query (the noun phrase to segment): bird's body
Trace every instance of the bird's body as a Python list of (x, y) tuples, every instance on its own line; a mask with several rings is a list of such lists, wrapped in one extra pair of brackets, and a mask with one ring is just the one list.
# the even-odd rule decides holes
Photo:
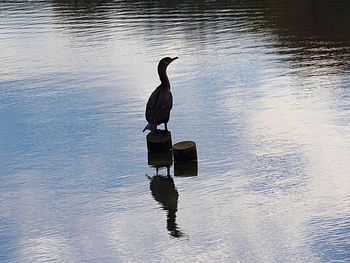
[(146, 108), (145, 116), (148, 123), (143, 131), (148, 129), (152, 131), (157, 131), (157, 125), (164, 123), (166, 132), (167, 130), (167, 124), (169, 120), (170, 114), (173, 104), (173, 98), (172, 94), (170, 90), (170, 83), (166, 73), (167, 66), (174, 60), (178, 57), (172, 58), (167, 57), (159, 61), (158, 67), (158, 72), (161, 82), (161, 83), (152, 93), (147, 103)]
[(148, 122), (152, 131), (156, 130), (156, 126), (162, 124), (162, 123), (167, 124), (169, 120), (170, 114), (171, 108), (172, 110), (173, 100), (172, 94), (169, 88), (165, 87), (161, 84), (154, 90), (149, 99), (146, 106), (146, 111), (145, 115)]

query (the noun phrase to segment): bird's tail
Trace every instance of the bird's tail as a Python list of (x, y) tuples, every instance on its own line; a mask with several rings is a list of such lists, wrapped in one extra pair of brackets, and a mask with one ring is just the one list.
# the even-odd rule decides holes
[(148, 123), (143, 130), (144, 133), (146, 130), (151, 130), (151, 125), (152, 124)]

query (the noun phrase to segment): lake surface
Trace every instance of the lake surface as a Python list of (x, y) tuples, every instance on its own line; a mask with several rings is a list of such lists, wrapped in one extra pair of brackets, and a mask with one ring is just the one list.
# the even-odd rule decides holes
[[(39, 0), (35, 1), (1, 1), (0, 8), (0, 262), (350, 262), (350, 4), (346, 1), (247, 1), (90, 1)], [(174, 165), (170, 167), (171, 178), (166, 179), (167, 169), (161, 169), (157, 178), (155, 168), (148, 165), (144, 112), (148, 96), (159, 83), (156, 69), (158, 61), (165, 56), (180, 57), (167, 68), (175, 101), (169, 124), (173, 143), (185, 140), (196, 141), (198, 154), (198, 172), (185, 177), (175, 174)], [(150, 187), (150, 182), (157, 184), (158, 190)]]

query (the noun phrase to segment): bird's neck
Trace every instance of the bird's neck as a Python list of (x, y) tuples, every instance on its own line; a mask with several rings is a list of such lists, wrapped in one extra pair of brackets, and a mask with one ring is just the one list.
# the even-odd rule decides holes
[(161, 83), (163, 86), (170, 89), (170, 83), (166, 72), (166, 68), (161, 68), (157, 70), (159, 71), (158, 72)]

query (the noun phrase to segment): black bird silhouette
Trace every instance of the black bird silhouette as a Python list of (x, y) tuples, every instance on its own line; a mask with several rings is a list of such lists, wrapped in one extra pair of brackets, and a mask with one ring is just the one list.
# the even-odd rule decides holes
[(167, 68), (170, 63), (179, 57), (169, 58), (171, 57), (166, 57), (161, 59), (158, 65), (158, 72), (161, 83), (153, 92), (147, 102), (145, 116), (148, 123), (144, 129), (143, 132), (146, 130), (157, 131), (157, 125), (164, 123), (165, 131), (167, 131), (167, 124), (169, 120), (170, 114), (173, 104), (173, 99), (172, 94), (170, 90), (170, 83), (166, 71)]
[(160, 203), (165, 211), (167, 211), (167, 228), (171, 236), (176, 237), (176, 238), (181, 237), (185, 235), (179, 228), (176, 222), (176, 214), (178, 205), (178, 201), (179, 195), (172, 178), (169, 173), (169, 168), (167, 168), (167, 177), (162, 176), (158, 175), (151, 177), (146, 175), (150, 181), (150, 188), (152, 195), (156, 201)]

